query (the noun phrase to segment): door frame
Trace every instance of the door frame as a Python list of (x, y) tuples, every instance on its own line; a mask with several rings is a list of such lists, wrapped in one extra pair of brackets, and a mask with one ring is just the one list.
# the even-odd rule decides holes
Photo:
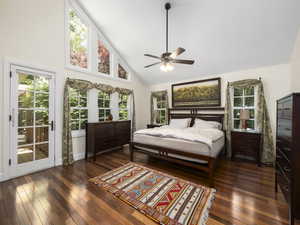
[[(9, 173), (10, 169), (10, 165), (9, 164), (11, 148), (12, 147), (10, 142), (11, 138), (10, 127), (10, 122), (9, 118), (11, 114), (10, 109), (10, 99), (11, 89), (10, 84), (11, 80), (10, 75), (11, 70), (11, 66), (18, 66), (26, 68), (30, 70), (43, 71), (41, 72), (49, 73), (53, 74), (53, 94), (54, 92), (53, 113), (54, 127), (56, 128), (57, 110), (56, 109), (57, 102), (55, 92), (56, 94), (56, 88), (57, 86), (56, 81), (56, 77), (57, 71), (53, 69), (44, 66), (36, 65), (14, 59), (8, 58), (4, 58), (3, 79), (3, 103), (2, 101), (3, 108), (1, 117), (3, 122), (2, 123), (2, 146), (0, 146), (2, 150), (2, 169), (0, 166), (0, 182), (6, 180), (16, 177)], [(57, 129), (54, 129), (53, 140), (54, 141), (53, 145), (53, 149), (54, 161), (52, 167), (57, 166), (57, 151), (56, 147), (57, 141)], [(39, 170), (32, 170), (31, 173)], [(1, 168), (3, 172), (1, 175)]]

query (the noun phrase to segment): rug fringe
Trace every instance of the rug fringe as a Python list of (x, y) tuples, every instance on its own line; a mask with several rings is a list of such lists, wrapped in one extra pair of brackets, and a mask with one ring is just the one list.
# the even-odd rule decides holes
[(212, 189), (210, 194), (209, 199), (207, 202), (207, 203), (204, 208), (204, 211), (198, 223), (198, 225), (205, 225), (207, 223), (209, 216), (209, 211), (212, 205), (213, 200), (214, 202), (216, 190), (214, 189)]

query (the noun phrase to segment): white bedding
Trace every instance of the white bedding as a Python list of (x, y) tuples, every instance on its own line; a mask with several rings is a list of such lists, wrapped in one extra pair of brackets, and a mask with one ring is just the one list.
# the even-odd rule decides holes
[[(169, 127), (163, 127), (161, 128), (157, 128), (137, 131), (134, 135), (134, 142), (163, 147), (201, 155), (209, 156), (215, 158), (223, 148), (225, 141), (224, 134), (222, 131), (215, 129), (201, 129), (189, 128), (178, 130), (165, 130)], [(200, 162), (202, 163), (204, 161), (196, 159), (185, 157), (177, 155), (169, 154), (170, 156), (191, 161)], [(156, 152), (156, 150), (148, 149), (144, 149), (152, 152)]]

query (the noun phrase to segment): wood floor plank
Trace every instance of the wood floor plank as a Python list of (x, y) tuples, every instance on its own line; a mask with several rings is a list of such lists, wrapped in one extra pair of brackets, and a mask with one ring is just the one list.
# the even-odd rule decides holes
[[(129, 162), (128, 148), (124, 150), (107, 153), (96, 158), (100, 166), (88, 161), (81, 160), (68, 167), (57, 167), (8, 181), (0, 184), (0, 225), (29, 225), (33, 224), (44, 225), (138, 225), (148, 224), (152, 225), (157, 224), (142, 214), (97, 186), (89, 182), (88, 179), (102, 174)], [(281, 192), (275, 194), (274, 187), (274, 169), (269, 167), (258, 167), (254, 164), (237, 161), (220, 160), (214, 176), (214, 182), (217, 192), (212, 206), (207, 225), (288, 225), (288, 207)], [(208, 185), (208, 179), (204, 173), (172, 163), (150, 158), (138, 153), (135, 158), (135, 162), (202, 185)]]

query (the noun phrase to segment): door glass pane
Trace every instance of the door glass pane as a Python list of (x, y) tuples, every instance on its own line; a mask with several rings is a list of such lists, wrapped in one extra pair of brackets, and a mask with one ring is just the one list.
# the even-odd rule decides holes
[(33, 128), (19, 128), (18, 131), (18, 145), (22, 145), (33, 144)]
[(48, 143), (44, 144), (37, 144), (35, 147), (35, 160), (38, 160), (48, 158), (49, 153), (48, 144)]
[(27, 162), (33, 161), (33, 146), (26, 146), (24, 147), (18, 147), (17, 154), (17, 158), (18, 164), (24, 163)]
[(33, 96), (34, 96), (33, 92), (27, 91), (19, 91), (18, 94), (18, 107), (21, 108), (33, 108)]
[(18, 77), (19, 81), (18, 90), (23, 91), (28, 90), (33, 91), (34, 89), (34, 77), (33, 75), (29, 75), (21, 73), (20, 72)]
[(49, 127), (37, 127), (35, 130), (35, 142), (37, 143), (42, 142), (46, 142), (48, 141), (49, 133)]
[(33, 110), (19, 110), (18, 115), (18, 123), (19, 127), (29, 126), (33, 126)]
[(44, 93), (36, 93), (35, 100), (35, 107), (38, 108), (48, 108), (49, 106), (49, 95)]
[(49, 92), (49, 79), (45, 77), (39, 76), (37, 76), (35, 80), (35, 90), (38, 91), (45, 92)]
[(36, 110), (35, 115), (35, 125), (47, 125), (49, 124), (48, 115), (48, 110)]

